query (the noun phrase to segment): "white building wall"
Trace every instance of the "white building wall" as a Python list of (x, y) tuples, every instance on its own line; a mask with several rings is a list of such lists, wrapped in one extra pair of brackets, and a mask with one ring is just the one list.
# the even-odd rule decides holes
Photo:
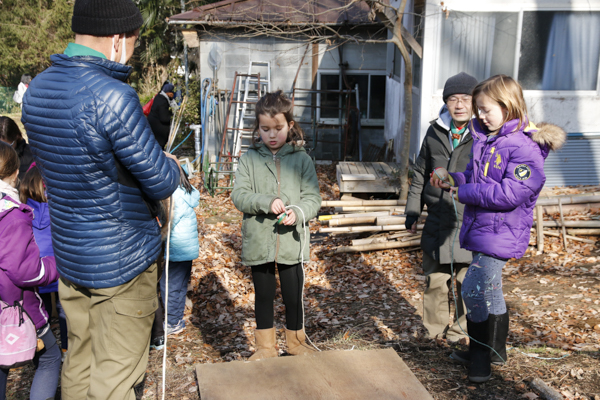
[[(589, 142), (587, 146), (592, 149), (591, 154), (597, 155), (600, 145), (600, 126), (600, 119), (597, 114), (600, 109), (600, 90), (580, 91), (539, 91), (525, 90), (524, 95), (531, 119), (535, 122), (549, 122), (562, 127), (570, 136), (562, 152), (551, 153), (546, 164), (548, 178), (547, 185), (582, 184), (582, 179), (575, 179), (576, 171), (582, 168), (596, 170), (591, 175), (587, 174), (584, 180), (587, 184), (600, 184), (600, 165), (595, 165), (595, 157), (572, 157), (583, 148), (581, 140), (582, 136)], [(440, 41), (440, 26), (446, 14), (458, 11), (465, 12), (494, 12), (549, 11), (600, 11), (600, 0), (575, 0), (569, 1), (547, 0), (447, 0), (442, 5), (437, 0), (427, 0), (425, 21), (423, 72), (420, 126), (418, 137), (419, 144), (423, 140), (430, 121), (436, 117), (442, 105), (442, 90), (436, 87), (437, 64), (444, 61), (439, 59)], [(560, 168), (565, 169), (564, 173), (556, 170)], [(517, 52), (521, 45), (517, 42)]]

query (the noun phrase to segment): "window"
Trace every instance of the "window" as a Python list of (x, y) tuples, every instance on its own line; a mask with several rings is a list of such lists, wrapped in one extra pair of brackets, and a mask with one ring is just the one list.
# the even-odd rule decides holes
[(600, 54), (600, 12), (524, 12), (521, 45), (521, 54), (518, 78), (524, 89), (537, 90), (596, 90), (597, 86), (599, 58)]
[[(321, 90), (331, 90), (338, 91), (342, 88), (350, 87), (353, 88), (358, 84), (358, 97), (360, 113), (363, 120), (376, 119), (384, 119), (385, 113), (385, 107), (386, 79), (384, 73), (350, 72), (346, 72), (346, 81), (344, 84), (339, 74), (329, 73), (324, 72), (320, 74), (319, 82)], [(345, 111), (347, 106), (348, 98), (346, 94), (342, 95), (335, 93), (320, 93), (320, 100), (319, 119), (333, 118), (337, 119), (341, 117), (345, 119)], [(351, 106), (356, 106), (356, 94), (353, 92), (349, 100)]]
[[(519, 13), (507, 12), (478, 12), (472, 13), (452, 12), (448, 18), (443, 18), (440, 33), (440, 45), (436, 87), (441, 89), (448, 78), (462, 71), (466, 72), (481, 80), (497, 74), (504, 74), (517, 77), (525, 90), (597, 90), (600, 54), (600, 12), (542, 11), (524, 11), (522, 15), (522, 22), (519, 27)], [(519, 58), (515, 60), (517, 46), (519, 46)], [(520, 32), (520, 43), (516, 42)]]

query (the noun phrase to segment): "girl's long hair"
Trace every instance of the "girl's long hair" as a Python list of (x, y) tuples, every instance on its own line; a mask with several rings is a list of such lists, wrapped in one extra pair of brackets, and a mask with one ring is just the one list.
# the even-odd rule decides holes
[(12, 119), (8, 117), (4, 116), (0, 116), (0, 140), (10, 143), (17, 141), (18, 142), (24, 140), (21, 131), (16, 122)]
[(0, 180), (2, 180), (13, 175), (20, 167), (19, 159), (16, 151), (7, 143), (0, 141)]
[(473, 89), (472, 98), (472, 109), (481, 127), (485, 126), (480, 119), (476, 102), (478, 96), (482, 94), (486, 95), (498, 103), (503, 108), (507, 110), (508, 114), (503, 123), (511, 120), (518, 119), (519, 121), (517, 129), (521, 129), (523, 125), (528, 123), (527, 107), (524, 98), (522, 88), (519, 83), (512, 78), (506, 75), (500, 74), (491, 77), (481, 82)]
[(21, 181), (19, 188), (20, 196), (20, 201), (25, 204), (29, 198), (40, 203), (47, 202), (47, 198), (45, 192), (45, 188), (42, 176), (40, 171), (36, 165), (28, 170)]
[(258, 134), (259, 126), (259, 115), (266, 115), (273, 118), (278, 114), (283, 114), (286, 119), (287, 123), (294, 122), (293, 126), (289, 129), (286, 143), (290, 143), (294, 146), (300, 146), (303, 144), (304, 136), (303, 132), (298, 123), (294, 120), (293, 113), (293, 102), (280, 90), (273, 93), (268, 93), (261, 97), (255, 106), (255, 121), (253, 133), (254, 142), (255, 146), (260, 140), (260, 135)]

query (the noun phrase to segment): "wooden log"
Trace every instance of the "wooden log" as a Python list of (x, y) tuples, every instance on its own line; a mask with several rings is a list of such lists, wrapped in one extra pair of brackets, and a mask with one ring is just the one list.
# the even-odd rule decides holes
[(391, 215), (391, 211), (381, 211), (377, 212), (361, 213), (347, 214), (343, 214), (323, 215), (319, 216), (318, 219), (320, 221), (325, 221), (333, 219), (348, 218), (359, 217), (382, 216), (387, 216)]
[(549, 205), (558, 205), (560, 200), (563, 205), (568, 204), (594, 203), (600, 203), (600, 193), (596, 192), (595, 193), (582, 195), (570, 196), (541, 197), (537, 199), (536, 205), (546, 206)]
[[(539, 254), (543, 253), (544, 249), (544, 239), (543, 230), (541, 229), (537, 229), (537, 247)], [(540, 224), (543, 228), (543, 210), (542, 206), (536, 206), (536, 216), (538, 224), (539, 226)]]
[(406, 205), (406, 200), (335, 200), (331, 201), (322, 201), (321, 207), (335, 207), (342, 206), (340, 207), (359, 206), (393, 206)]
[(408, 247), (419, 246), (420, 244), (420, 239), (414, 240), (405, 242), (391, 241), (383, 243), (377, 243), (367, 244), (355, 246), (343, 246), (336, 249), (335, 253), (341, 253), (356, 252), (369, 251), (391, 249)]
[[(600, 221), (564, 221), (564, 226), (568, 228), (600, 228)], [(562, 226), (559, 221), (544, 221), (543, 224), (544, 227), (551, 227), (558, 228)], [(537, 227), (537, 222), (534, 222), (532, 226)]]
[[(358, 226), (340, 227), (324, 228), (320, 228), (319, 232), (324, 233), (341, 233), (364, 232), (391, 231), (405, 231), (406, 229), (404, 225), (387, 225), (385, 226)], [(423, 230), (423, 225), (417, 225), (417, 230)]]
[(369, 216), (365, 217), (343, 218), (329, 220), (329, 227), (338, 226), (358, 225), (361, 224), (371, 224), (371, 225), (376, 223), (377, 217), (373, 216)]
[(563, 199), (559, 198), (558, 207), (559, 207), (560, 221), (562, 230), (564, 246), (566, 252), (567, 251), (568, 253), (568, 246), (566, 228), (564, 224), (564, 216), (562, 208), (562, 200)]
[(555, 232), (543, 231), (543, 234), (547, 236), (558, 237), (565, 237), (569, 239), (574, 241), (578, 241), (590, 244), (595, 244), (596, 242), (595, 240), (585, 239), (574, 236), (567, 235), (562, 233)]
[(539, 378), (535, 378), (530, 381), (529, 385), (537, 392), (541, 395), (542, 399), (547, 400), (561, 400), (564, 398), (562, 394), (557, 391), (549, 386)]
[(335, 207), (335, 212), (357, 212), (361, 211), (365, 212), (388, 211), (395, 212), (404, 213), (405, 208), (400, 206), (345, 206), (343, 207)]
[(600, 236), (600, 229), (567, 229), (567, 233), (571, 235), (578, 236)]

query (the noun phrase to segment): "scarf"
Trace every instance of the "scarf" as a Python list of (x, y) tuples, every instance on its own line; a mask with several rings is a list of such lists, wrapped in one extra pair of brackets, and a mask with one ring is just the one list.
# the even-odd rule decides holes
[(10, 197), (16, 202), (20, 204), (19, 195), (17, 190), (13, 187), (4, 181), (0, 179), (0, 192), (1, 192)]
[(455, 125), (454, 121), (452, 120), (450, 128), (451, 130), (452, 138), (453, 150), (457, 147), (460, 142), (462, 134), (466, 131), (468, 123), (465, 123), (463, 127), (459, 130)]

